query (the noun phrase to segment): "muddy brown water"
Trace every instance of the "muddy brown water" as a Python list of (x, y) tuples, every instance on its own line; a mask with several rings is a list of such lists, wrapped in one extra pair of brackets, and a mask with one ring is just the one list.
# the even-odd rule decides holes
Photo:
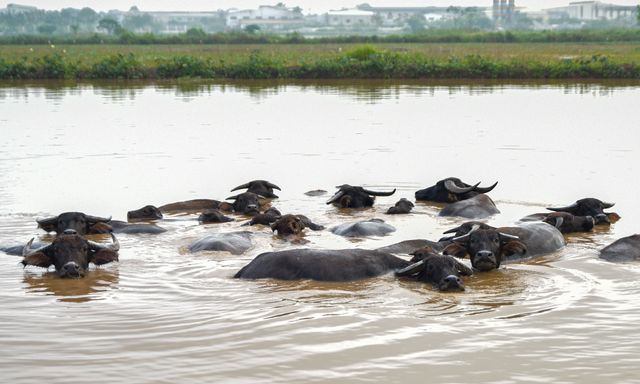
[[(386, 237), (347, 240), (327, 231), (307, 233), (306, 244), (292, 244), (276, 238), (265, 228), (252, 228), (255, 246), (242, 256), (214, 252), (188, 253), (188, 243), (207, 234), (235, 230), (241, 221), (200, 226), (191, 214), (161, 223), (169, 231), (159, 235), (120, 235), (120, 262), (94, 269), (82, 280), (62, 280), (39, 268), (21, 268), (18, 257), (0, 254), (0, 376), (5, 383), (61, 383), (350, 382), (623, 383), (640, 383), (640, 263), (612, 264), (598, 259), (596, 250), (620, 237), (640, 232), (637, 167), (640, 160), (637, 110), (640, 93), (639, 83), (530, 84), (398, 83), (375, 82), (202, 84), (185, 82), (81, 84), (49, 83), (3, 83), (0, 88), (0, 245), (48, 238), (36, 228), (34, 219), (73, 210), (124, 220), (127, 210), (193, 198), (226, 198), (230, 189), (251, 179), (267, 179), (283, 187), (274, 205), (285, 213), (301, 213), (326, 226), (378, 216), (398, 228)], [(260, 252), (306, 246), (322, 248), (352, 247), (373, 248), (412, 238), (435, 239), (462, 220), (437, 217), (438, 207), (419, 203), (411, 216), (387, 216), (382, 214), (401, 197), (413, 198), (414, 191), (447, 176), (499, 184), (491, 195), (502, 212), (488, 222), (508, 226), (522, 216), (590, 196), (617, 203), (614, 208), (623, 218), (610, 228), (568, 237), (568, 246), (557, 253), (519, 263), (509, 263), (498, 271), (468, 277), (465, 293), (441, 293), (425, 285), (388, 276), (348, 283), (237, 281), (230, 277)], [(329, 196), (304, 196), (307, 190), (328, 189), (345, 182), (380, 189), (398, 188), (395, 196), (379, 198), (374, 208), (345, 213), (323, 203)]]

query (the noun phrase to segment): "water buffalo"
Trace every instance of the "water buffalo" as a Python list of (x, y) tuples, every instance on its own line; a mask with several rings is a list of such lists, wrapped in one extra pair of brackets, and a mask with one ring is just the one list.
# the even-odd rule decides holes
[(54, 265), (59, 276), (65, 278), (76, 278), (83, 277), (90, 263), (97, 265), (101, 265), (114, 261), (118, 261), (118, 257), (119, 243), (113, 234), (111, 235), (113, 243), (108, 245), (96, 243), (85, 239), (73, 230), (68, 229), (61, 234), (57, 235), (52, 243), (43, 247), (35, 249), (31, 249), (33, 239), (24, 247), (22, 264), (25, 266), (32, 265), (45, 268)]
[(492, 199), (486, 195), (480, 194), (471, 198), (453, 203), (445, 207), (439, 212), (439, 216), (453, 216), (474, 219), (481, 219), (500, 213)]
[(616, 203), (607, 203), (594, 198), (585, 198), (577, 201), (573, 204), (568, 206), (556, 208), (546, 208), (552, 211), (559, 212), (567, 212), (577, 216), (590, 216), (594, 218), (596, 225), (601, 224), (610, 224), (618, 220), (621, 217), (615, 213), (606, 213), (602, 210), (613, 207)]
[(370, 207), (374, 204), (375, 196), (390, 196), (395, 193), (396, 189), (390, 192), (378, 192), (369, 190), (359, 186), (353, 186), (346, 184), (345, 185), (337, 186), (338, 190), (325, 204), (332, 204), (341, 208), (359, 208)]
[(157, 234), (162, 233), (167, 231), (166, 229), (154, 224), (148, 223), (131, 223), (120, 221), (113, 220), (108, 223), (114, 233), (135, 234)]
[(261, 196), (251, 192), (245, 192), (238, 195), (232, 196), (227, 198), (227, 200), (233, 200), (232, 208), (234, 212), (241, 214), (250, 215), (255, 215), (259, 213), (261, 207), (260, 200)]
[(239, 255), (243, 253), (252, 246), (251, 236), (251, 232), (234, 232), (230, 233), (220, 233), (209, 235), (192, 243), (189, 247), (189, 251), (193, 252), (204, 251), (222, 251), (229, 252), (235, 255)]
[(454, 243), (446, 247), (443, 253), (449, 255), (460, 257), (470, 256), (472, 266), (479, 271), (487, 271), (499, 268), (503, 257), (507, 257), (515, 254), (522, 255), (526, 254), (527, 248), (524, 243), (520, 242), (517, 237), (506, 233), (502, 233), (495, 229), (481, 229), (474, 227), (469, 233), (453, 239)]
[(278, 218), (271, 226), (272, 231), (277, 232), (279, 236), (298, 235), (306, 228), (316, 231), (324, 229), (324, 226), (313, 223), (309, 218), (303, 215), (286, 214)]
[(347, 237), (376, 236), (383, 236), (396, 230), (393, 226), (386, 224), (383, 220), (377, 219), (372, 219), (353, 223), (347, 223), (331, 228), (331, 232), (337, 235)]
[(172, 203), (157, 207), (149, 205), (136, 210), (132, 210), (127, 213), (127, 221), (146, 220), (159, 220), (163, 218), (163, 213), (176, 213), (200, 211), (211, 209), (217, 209), (223, 211), (231, 212), (233, 210), (233, 206), (229, 203), (208, 199), (193, 199), (195, 200), (190, 200)]
[(234, 219), (226, 216), (220, 211), (216, 209), (208, 209), (204, 211), (198, 218), (199, 222), (206, 223), (222, 223), (227, 222), (234, 221)]
[(640, 234), (637, 234), (619, 239), (604, 248), (600, 252), (599, 257), (606, 260), (614, 262), (635, 261), (640, 260)]
[(479, 194), (487, 193), (494, 189), (498, 182), (489, 187), (479, 187), (479, 183), (472, 185), (463, 182), (457, 178), (451, 177), (439, 181), (433, 186), (420, 190), (415, 193), (416, 200), (430, 201), (444, 203), (452, 203), (468, 199), (478, 195)]
[(59, 234), (63, 233), (65, 230), (70, 229), (75, 231), (80, 235), (110, 232), (111, 228), (107, 225), (105, 226), (111, 219), (111, 217), (105, 218), (95, 216), (87, 215), (81, 212), (66, 212), (53, 217), (37, 220), (38, 226), (47, 232), (55, 232)]
[(239, 186), (231, 190), (232, 192), (237, 190), (244, 189), (248, 190), (245, 192), (250, 192), (270, 199), (279, 197), (273, 193), (273, 189), (282, 190), (278, 186), (267, 181), (263, 180), (254, 180)]
[(425, 247), (429, 247), (435, 251), (440, 252), (448, 245), (452, 242), (448, 241), (444, 242), (435, 242), (423, 239), (412, 239), (403, 241), (386, 246), (375, 249), (378, 251), (397, 254), (411, 254), (420, 249)]
[(304, 193), (307, 196), (311, 196), (313, 197), (325, 195), (327, 192), (326, 190), (318, 189), (314, 190), (308, 191)]
[(414, 204), (405, 198), (401, 198), (394, 206), (389, 208), (386, 213), (389, 214), (406, 214), (410, 212), (413, 208)]
[(243, 224), (243, 226), (252, 225), (270, 225), (276, 221), (276, 220), (282, 216), (279, 210), (273, 207), (271, 207), (264, 212), (253, 216), (251, 220)]
[(452, 257), (447, 255), (442, 255), (435, 253), (433, 249), (429, 247), (424, 247), (413, 252), (413, 257), (410, 261), (412, 264), (400, 270), (396, 271), (396, 276), (414, 276), (417, 280), (425, 282), (430, 282), (441, 291), (451, 291), (453, 290), (464, 291), (465, 287), (460, 276), (469, 276), (473, 274), (472, 269), (461, 263)]
[(446, 280), (450, 275), (458, 276), (459, 272), (458, 266), (448, 262), (439, 262), (426, 256), (419, 266), (385, 252), (359, 249), (327, 250), (305, 249), (295, 249), (283, 251), (263, 253), (259, 255), (235, 274), (234, 278), (253, 279), (261, 279), (268, 278), (284, 280), (295, 280), (308, 279), (320, 281), (339, 282), (351, 281), (374, 277), (398, 270), (401, 276), (410, 276), (414, 275), (421, 281), (430, 282), (443, 287), (448, 287), (448, 284), (442, 284), (441, 280), (431, 280), (443, 276)]
[(556, 227), (560, 232), (565, 234), (577, 232), (591, 232), (595, 224), (595, 219), (591, 216), (576, 216), (567, 212), (553, 212), (551, 213), (534, 214), (525, 217), (520, 220), (524, 222), (535, 221), (541, 221)]

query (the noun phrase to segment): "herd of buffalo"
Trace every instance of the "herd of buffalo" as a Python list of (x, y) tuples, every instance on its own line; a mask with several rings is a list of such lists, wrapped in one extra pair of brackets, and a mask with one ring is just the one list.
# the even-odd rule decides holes
[[(616, 213), (604, 211), (615, 205), (592, 198), (585, 198), (565, 207), (548, 208), (550, 212), (533, 214), (523, 218), (516, 226), (496, 228), (479, 221), (500, 212), (488, 194), (498, 183), (485, 187), (467, 184), (456, 178), (448, 178), (415, 193), (416, 200), (446, 204), (438, 215), (462, 217), (472, 220), (445, 232), (446, 236), (436, 241), (415, 239), (372, 250), (362, 249), (294, 249), (262, 253), (235, 274), (234, 278), (253, 279), (269, 278), (289, 280), (308, 279), (323, 281), (348, 281), (372, 277), (392, 272), (396, 275), (432, 284), (439, 290), (465, 290), (462, 277), (499, 268), (503, 261), (532, 257), (553, 252), (566, 245), (563, 234), (575, 232), (589, 232), (597, 225), (609, 225), (621, 218)], [(198, 211), (200, 221), (206, 223), (222, 223), (236, 220), (228, 214), (247, 216), (247, 221), (240, 226), (260, 225), (267, 226), (280, 237), (301, 236), (306, 229), (317, 231), (326, 229), (303, 215), (282, 213), (270, 203), (279, 197), (273, 192), (281, 188), (265, 180), (255, 180), (232, 189), (246, 191), (226, 199), (231, 202), (203, 199), (173, 203), (158, 207), (150, 205), (128, 212), (126, 222), (88, 215), (80, 212), (66, 212), (53, 217), (37, 220), (39, 228), (57, 235), (50, 244), (33, 244), (33, 238), (25, 245), (0, 248), (4, 252), (23, 256), (22, 264), (48, 268), (53, 265), (59, 277), (74, 278), (83, 277), (90, 264), (101, 265), (118, 260), (119, 243), (114, 234), (162, 233), (166, 230), (160, 226), (165, 214)], [(214, 250), (242, 254), (252, 246), (251, 231), (212, 234), (196, 241), (189, 246), (190, 251)], [(382, 192), (345, 184), (337, 187), (337, 191), (326, 203), (342, 209), (354, 209), (372, 207), (376, 196), (392, 196), (396, 190)], [(336, 235), (351, 237), (381, 236), (394, 231), (394, 227), (378, 218), (364, 221), (342, 224), (330, 229)], [(613, 261), (640, 260), (640, 234), (617, 240), (600, 251), (600, 257)], [(390, 214), (409, 214), (414, 207), (412, 201), (402, 198), (385, 213)], [(113, 242), (105, 244), (89, 241), (85, 235), (109, 233)], [(456, 259), (469, 256), (472, 269)], [(317, 190), (306, 192), (310, 196), (320, 196), (327, 191)], [(410, 261), (395, 255), (411, 255)]]

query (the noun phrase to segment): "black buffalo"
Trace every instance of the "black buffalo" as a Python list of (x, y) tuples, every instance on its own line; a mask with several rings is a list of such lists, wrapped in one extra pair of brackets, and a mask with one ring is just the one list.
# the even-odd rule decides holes
[(250, 215), (254, 215), (259, 214), (261, 207), (260, 199), (263, 197), (251, 192), (245, 192), (240, 194), (226, 198), (233, 201), (232, 207), (234, 212), (241, 214)]
[(604, 248), (600, 252), (599, 257), (606, 260), (614, 262), (627, 261), (635, 261), (640, 260), (640, 234), (637, 234), (619, 239)]
[(392, 196), (396, 191), (396, 189), (390, 192), (380, 192), (369, 190), (359, 186), (353, 186), (346, 184), (345, 185), (337, 186), (338, 190), (325, 204), (332, 204), (341, 208), (361, 208), (374, 206), (375, 196)]
[(406, 214), (410, 212), (413, 208), (414, 204), (405, 198), (402, 198), (392, 207), (389, 208), (386, 213), (389, 214)]
[(615, 213), (605, 213), (604, 210), (613, 207), (616, 203), (609, 203), (593, 198), (585, 198), (577, 201), (571, 205), (557, 208), (546, 208), (552, 211), (559, 212), (567, 212), (577, 216), (590, 216), (594, 218), (596, 225), (600, 224), (604, 224), (608, 225), (618, 220), (621, 217)]
[(152, 205), (148, 205), (136, 210), (132, 210), (127, 213), (127, 221), (148, 220), (159, 220), (163, 218), (163, 213), (173, 214), (177, 213), (200, 212), (211, 209), (217, 209), (222, 211), (231, 212), (233, 209), (232, 204), (210, 199), (196, 199), (172, 203), (157, 207)]
[(479, 183), (472, 185), (463, 182), (458, 178), (451, 177), (439, 181), (433, 186), (420, 190), (415, 193), (416, 200), (420, 200), (444, 203), (451, 203), (468, 199), (478, 195), (479, 194), (487, 193), (494, 189), (498, 182), (489, 187), (479, 187)]
[(482, 219), (500, 213), (492, 199), (488, 195), (480, 194), (471, 198), (453, 203), (445, 207), (439, 212), (439, 216), (448, 216), (461, 217), (471, 219)]
[(235, 255), (239, 255), (251, 248), (253, 244), (250, 232), (232, 232), (230, 233), (218, 233), (209, 235), (194, 242), (189, 246), (189, 251), (193, 252), (206, 251), (217, 251), (228, 252)]
[(69, 278), (76, 278), (83, 277), (90, 263), (96, 265), (100, 265), (112, 262), (118, 260), (119, 243), (113, 234), (111, 236), (114, 243), (107, 245), (101, 244), (90, 241), (79, 235), (73, 230), (67, 230), (61, 234), (57, 235), (52, 243), (41, 248), (33, 249), (31, 247), (33, 239), (24, 247), (22, 264), (25, 266), (30, 265), (46, 268), (54, 265), (57, 272), (60, 277)]
[(453, 239), (454, 243), (445, 248), (444, 254), (460, 257), (470, 256), (472, 266), (479, 271), (487, 271), (499, 268), (502, 261), (503, 256), (510, 256), (515, 254), (524, 255), (527, 251), (526, 245), (520, 241), (518, 237), (508, 234), (500, 232), (495, 229), (479, 229), (475, 226), (469, 233)]
[(412, 253), (413, 257), (410, 261), (412, 264), (400, 270), (396, 271), (396, 276), (414, 276), (418, 281), (430, 282), (441, 291), (450, 291), (455, 290), (462, 291), (466, 288), (460, 276), (469, 276), (473, 274), (472, 269), (461, 263), (452, 257), (435, 253), (432, 248), (427, 246), (419, 249)]
[(299, 235), (306, 228), (316, 231), (324, 229), (324, 226), (313, 223), (309, 218), (303, 215), (286, 214), (278, 218), (271, 226), (272, 231), (277, 232), (279, 236)]
[(371, 219), (369, 220), (342, 224), (335, 227), (331, 228), (331, 232), (337, 235), (347, 237), (376, 236), (383, 236), (396, 230), (393, 226), (386, 224), (383, 220), (377, 219)]
[(234, 219), (224, 215), (222, 212), (216, 209), (208, 209), (203, 211), (199, 217), (198, 220), (203, 223), (222, 223), (227, 222), (234, 221)]
[(278, 186), (265, 180), (254, 180), (245, 184), (238, 186), (231, 190), (232, 192), (237, 190), (244, 189), (248, 190), (245, 192), (250, 192), (270, 199), (274, 198), (278, 198), (278, 196), (274, 194), (273, 189), (282, 190)]
[[(414, 276), (422, 281), (433, 283), (439, 287), (447, 287), (451, 284), (442, 284), (442, 278), (437, 281), (430, 280), (444, 275), (444, 279), (455, 280), (447, 277), (452, 275), (459, 276), (461, 268), (456, 265), (448, 262), (443, 262), (427, 257), (418, 265), (384, 252), (359, 249), (327, 250), (303, 249), (294, 249), (284, 251), (263, 253), (259, 255), (235, 274), (234, 278), (253, 279), (259, 279), (270, 278), (284, 280), (295, 280), (308, 279), (321, 281), (338, 282), (353, 281), (382, 275), (396, 270), (403, 276)], [(433, 269), (442, 269), (436, 273)]]
[(106, 233), (112, 231), (108, 224), (111, 219), (111, 217), (106, 218), (88, 215), (81, 212), (66, 212), (53, 217), (37, 220), (38, 227), (48, 232), (54, 232), (60, 234), (69, 229), (74, 231), (80, 235), (102, 233)]
[(274, 207), (270, 207), (270, 208), (263, 212), (255, 215), (251, 218), (251, 220), (243, 224), (243, 226), (252, 225), (270, 225), (276, 221), (276, 220), (282, 216), (279, 210)]
[(567, 212), (553, 212), (551, 213), (533, 214), (520, 219), (524, 222), (535, 221), (541, 221), (556, 227), (560, 232), (565, 234), (577, 232), (588, 232), (593, 230), (595, 223), (595, 219), (591, 216), (576, 216)]

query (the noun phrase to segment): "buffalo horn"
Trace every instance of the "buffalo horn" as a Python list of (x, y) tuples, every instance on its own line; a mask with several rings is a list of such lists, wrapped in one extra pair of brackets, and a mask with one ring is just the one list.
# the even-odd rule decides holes
[(477, 187), (473, 190), (479, 193), (487, 193), (491, 191), (497, 186), (498, 182), (495, 182), (494, 184), (488, 187)]
[(339, 200), (345, 193), (344, 191), (340, 190), (332, 197), (325, 203), (327, 204), (331, 204)]
[(85, 215), (87, 221), (94, 222), (110, 222), (112, 217), (110, 215), (108, 218), (96, 217), (98, 216)]
[(545, 208), (552, 211), (561, 212), (569, 211), (574, 209), (577, 208), (577, 203), (575, 203), (569, 206), (556, 208)]
[(92, 249), (96, 251), (105, 250), (110, 250), (115, 252), (119, 251), (120, 247), (120, 244), (116, 237), (111, 232), (112, 243), (110, 244), (103, 244), (91, 241), (88, 241), (89, 244), (91, 248)]
[(456, 227), (452, 229), (450, 229), (442, 233), (445, 234), (455, 233), (460, 229), (460, 225), (459, 227)]
[(46, 248), (50, 246), (50, 245), (45, 246), (38, 249), (31, 249), (31, 246), (34, 240), (34, 238), (32, 238), (24, 247), (22, 253), (22, 257), (27, 257), (39, 252), (44, 252)]
[(554, 226), (559, 229), (562, 225), (564, 221), (564, 218), (562, 217), (556, 217), (555, 220), (555, 224)]
[(458, 187), (453, 180), (446, 180), (444, 184), (445, 188), (450, 192), (456, 194), (462, 194), (470, 192), (476, 189), (480, 183), (478, 183), (472, 186), (466, 187)]
[(409, 276), (422, 271), (425, 267), (425, 259), (423, 259), (397, 271), (394, 273), (398, 276)]
[(499, 234), (502, 238), (503, 237), (514, 240), (518, 240), (520, 239), (519, 237), (514, 235), (508, 234), (501, 232), (499, 232)]
[(601, 204), (603, 209), (607, 209), (612, 207), (616, 204), (614, 203), (612, 203), (602, 202)]
[(276, 185), (267, 181), (266, 183), (265, 183), (267, 187), (274, 189), (281, 190), (280, 187), (279, 187)]
[(245, 189), (249, 188), (250, 183), (248, 183), (238, 186), (231, 190), (232, 191), (240, 190), (241, 189)]
[(460, 237), (455, 237), (451, 240), (455, 241), (458, 241), (466, 239), (470, 234), (474, 232), (480, 228), (480, 225), (476, 224), (474, 225), (473, 225), (471, 229), (467, 234), (459, 236)]
[(363, 191), (368, 194), (374, 196), (389, 196), (393, 195), (396, 191), (395, 187), (391, 192), (379, 192), (368, 190), (363, 188)]

